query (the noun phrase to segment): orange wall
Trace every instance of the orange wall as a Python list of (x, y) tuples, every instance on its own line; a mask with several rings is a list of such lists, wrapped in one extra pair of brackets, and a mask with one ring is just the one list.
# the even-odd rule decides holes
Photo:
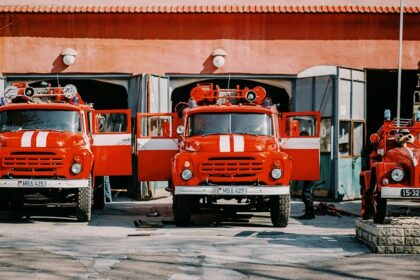
[[(398, 33), (398, 14), (212, 14), (13, 14), (7, 15), (3, 14), (0, 18), (0, 69), (0, 73), (48, 73), (52, 72), (83, 73), (189, 73), (228, 73), (283, 74), (295, 74), (310, 66), (327, 64), (359, 68), (397, 69)], [(420, 61), (420, 34), (417, 29), (420, 24), (420, 15), (405, 15), (404, 54), (403, 68), (408, 69), (418, 69)], [(66, 68), (61, 62), (60, 51), (68, 46), (79, 51), (75, 64)], [(227, 53), (225, 67), (218, 69), (212, 67), (210, 54), (216, 48), (223, 48)]]

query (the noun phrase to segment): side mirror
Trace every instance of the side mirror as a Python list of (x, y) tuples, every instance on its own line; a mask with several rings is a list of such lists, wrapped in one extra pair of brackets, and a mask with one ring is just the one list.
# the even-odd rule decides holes
[(178, 135), (182, 135), (185, 131), (185, 130), (184, 126), (180, 125), (179, 125), (176, 130), (176, 131)]
[(380, 140), (380, 136), (376, 133), (374, 133), (370, 135), (370, 142), (374, 144), (378, 143)]

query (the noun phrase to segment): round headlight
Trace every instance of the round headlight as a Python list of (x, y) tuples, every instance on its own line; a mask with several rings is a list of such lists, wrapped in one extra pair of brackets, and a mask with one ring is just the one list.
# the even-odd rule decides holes
[(186, 181), (191, 179), (193, 175), (191, 170), (189, 169), (184, 169), (181, 174), (182, 179)]
[(274, 168), (273, 170), (272, 168), (271, 174), (272, 178), (276, 180), (280, 178), (281, 178), (282, 174), (282, 170), (278, 168)]
[(396, 168), (391, 171), (391, 177), (393, 181), (398, 182), (402, 181), (404, 179), (404, 175), (405, 175), (403, 170), (400, 168)]
[(71, 172), (75, 174), (79, 174), (80, 173), (82, 169), (82, 165), (79, 163), (73, 163), (71, 167)]

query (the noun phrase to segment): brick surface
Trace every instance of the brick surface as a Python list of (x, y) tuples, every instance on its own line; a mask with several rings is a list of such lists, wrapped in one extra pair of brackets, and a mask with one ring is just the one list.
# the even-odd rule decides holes
[(396, 218), (387, 218), (386, 223), (384, 224), (374, 224), (372, 220), (364, 221), (360, 219), (356, 221), (356, 227), (355, 231), (357, 239), (366, 244), (373, 251), (382, 254), (420, 254), (420, 218), (416, 217), (400, 217)]

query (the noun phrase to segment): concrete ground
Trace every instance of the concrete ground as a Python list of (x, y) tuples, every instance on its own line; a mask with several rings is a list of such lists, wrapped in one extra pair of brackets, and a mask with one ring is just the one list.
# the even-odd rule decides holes
[[(354, 239), (354, 216), (337, 217), (319, 215), (315, 220), (301, 221), (294, 218), (302, 213), (303, 205), (295, 200), (292, 204), (292, 218), (288, 227), (281, 229), (271, 227), (268, 213), (245, 214), (218, 219), (211, 213), (194, 218), (194, 227), (176, 228), (171, 222), (171, 200), (167, 198), (148, 202), (117, 202), (107, 205), (103, 211), (95, 211), (91, 223), (79, 223), (56, 209), (43, 210), (43, 215), (20, 221), (9, 220), (6, 215), (0, 216), (0, 279), (180, 279), (387, 279), (418, 279), (420, 274), (420, 256), (390, 256), (370, 254), (367, 248)], [(357, 213), (360, 202), (335, 203), (337, 208)], [(396, 214), (413, 213), (419, 210), (417, 206), (406, 208), (396, 204), (392, 207)], [(157, 207), (160, 217), (146, 217), (153, 207)], [(133, 220), (140, 220), (144, 223), (140, 228), (134, 227)]]

